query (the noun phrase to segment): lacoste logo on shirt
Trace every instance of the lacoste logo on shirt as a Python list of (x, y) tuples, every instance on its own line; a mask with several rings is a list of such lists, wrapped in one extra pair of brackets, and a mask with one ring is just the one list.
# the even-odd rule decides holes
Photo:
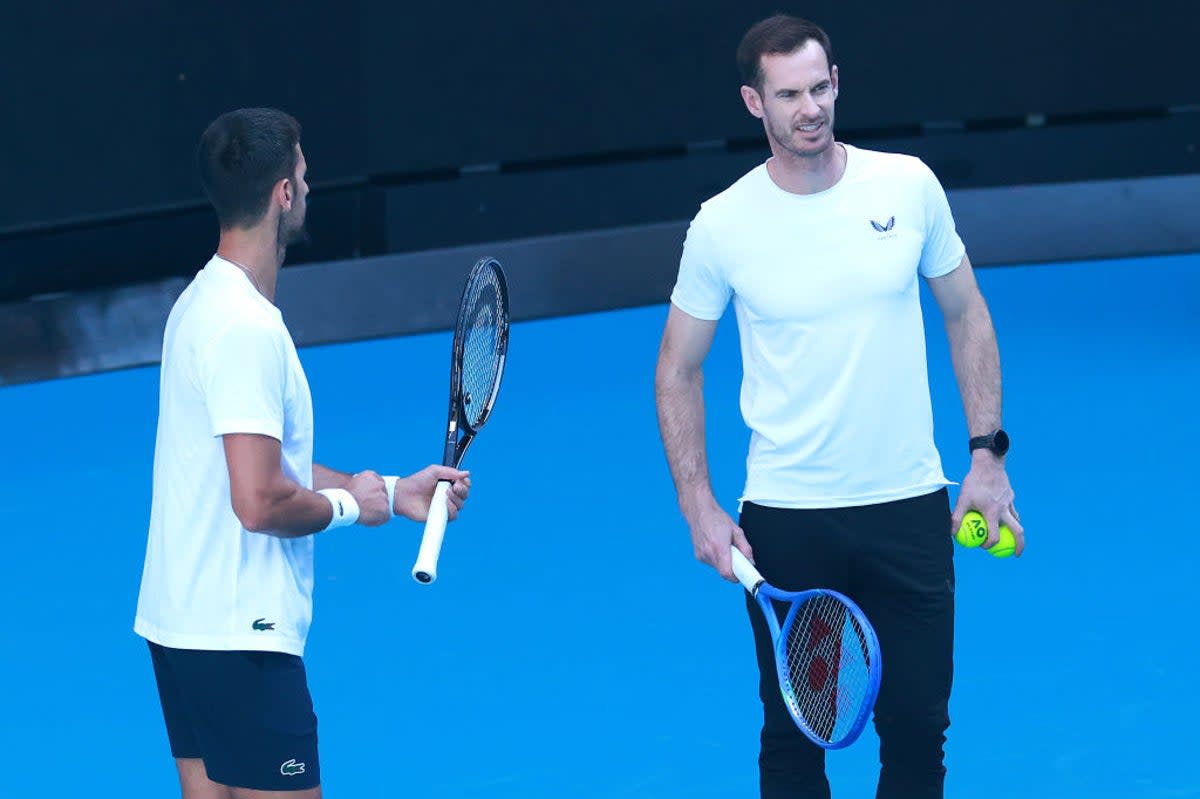
[(872, 227), (878, 232), (883, 233), (891, 231), (893, 229), (895, 221), (895, 216), (888, 217), (887, 223), (882, 224), (874, 220), (870, 220)]
[(252, 621), (252, 629), (256, 631), (266, 631), (275, 629), (275, 623), (271, 622), (266, 622), (264, 618), (260, 618)]
[(297, 763), (294, 758), (288, 760), (281, 764), (280, 771), (283, 776), (294, 776), (305, 772), (305, 763)]

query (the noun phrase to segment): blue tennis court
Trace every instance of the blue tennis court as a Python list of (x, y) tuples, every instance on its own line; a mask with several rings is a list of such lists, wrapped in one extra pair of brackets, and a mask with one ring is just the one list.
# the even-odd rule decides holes
[[(652, 372), (666, 306), (516, 324), (502, 394), (492, 421), (466, 460), (477, 482), (465, 516), (449, 529), (437, 584), (421, 588), (409, 576), (421, 529), (412, 523), (337, 531), (319, 538), (314, 622), (306, 658), (320, 725), (325, 793), (331, 797), (755, 797), (759, 713), (753, 652), (740, 590), (695, 562), (657, 438)], [(1005, 424), (1015, 439), (1008, 466), (1029, 538), (1025, 558), (1003, 561), (960, 549), (956, 679), (948, 753), (947, 796), (1155, 799), (1197, 796), (1194, 602), (1198, 575), (1193, 539), (1200, 382), (1200, 255), (982, 269), (979, 277), (996, 321), (1005, 375)], [(131, 630), (145, 541), (157, 404), (157, 368), (0, 389), (7, 544), (0, 584), (3, 639), (0, 797), (172, 796), (177, 790), (145, 645)], [(316, 458), (334, 467), (408, 472), (440, 457), (450, 334), (302, 349), (316, 408)], [(710, 457), (717, 494), (732, 511), (741, 486), (746, 434), (737, 410), (739, 367), (735, 324), (728, 315), (706, 366)], [(965, 431), (939, 315), (925, 295), (937, 438), (949, 476), (960, 479), (966, 466)], [(828, 758), (835, 796), (873, 797), (877, 743), (870, 730), (855, 746)]]

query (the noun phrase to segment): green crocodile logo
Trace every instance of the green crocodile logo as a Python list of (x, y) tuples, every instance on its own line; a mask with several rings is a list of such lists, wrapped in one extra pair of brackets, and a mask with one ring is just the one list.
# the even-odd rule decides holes
[(283, 776), (294, 776), (305, 772), (305, 763), (297, 763), (294, 758), (288, 760), (281, 764), (280, 771)]
[(252, 629), (256, 631), (267, 631), (275, 629), (275, 624), (272, 622), (266, 622), (264, 618), (260, 618), (252, 621)]

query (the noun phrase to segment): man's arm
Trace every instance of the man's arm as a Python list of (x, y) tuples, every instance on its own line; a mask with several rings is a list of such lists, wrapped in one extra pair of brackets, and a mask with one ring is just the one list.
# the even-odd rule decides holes
[[(225, 434), (223, 440), (229, 476), (233, 510), (246, 530), (285, 537), (298, 537), (321, 531), (327, 527), (332, 517), (331, 502), (315, 491), (310, 491), (284, 476), (281, 469), (281, 446), (279, 441), (269, 436), (254, 434)], [(352, 477), (319, 467), (314, 468), (314, 481), (317, 477), (318, 468), (322, 469), (322, 480), (337, 481), (340, 485), (317, 485), (317, 488), (342, 488), (350, 492), (360, 508), (359, 525), (376, 526), (388, 520), (387, 495), (382, 479), (375, 472), (364, 472)]]
[(1001, 379), (997, 340), (988, 308), (980, 292), (968, 257), (964, 256), (960, 265), (948, 274), (930, 280), (929, 284), (943, 314), (953, 363), (962, 399), (970, 436), (984, 435), (1001, 426)]
[(313, 468), (313, 487), (314, 491), (331, 488), (347, 489), (352, 478), (351, 474), (342, 472), (314, 463)]
[[(969, 258), (964, 256), (959, 266), (948, 274), (929, 280), (931, 290), (944, 316), (951, 355), (970, 436), (984, 435), (1000, 427), (1002, 397), (1000, 364), (995, 330), (985, 301), (978, 287)], [(1024, 546), (1023, 532), (1013, 501), (1014, 497), (1005, 468), (1004, 459), (985, 449), (973, 451), (970, 471), (964, 480), (952, 518), (952, 529), (957, 530), (967, 510), (977, 509), (988, 523), (988, 548), (998, 540), (1000, 522), (1011, 527), (1017, 542), (1016, 554), (1020, 555)]]
[(725, 579), (736, 582), (731, 569), (729, 548), (732, 541), (751, 560), (752, 552), (741, 530), (719, 506), (712, 492), (707, 462), (705, 438), (702, 364), (711, 346), (718, 322), (696, 319), (671, 304), (661, 345), (656, 371), (656, 401), (660, 432), (682, 512), (690, 527), (697, 558), (715, 568)]
[[(417, 521), (425, 521), (434, 490), (438, 481), (443, 480), (452, 481), (452, 486), (447, 495), (448, 518), (451, 522), (456, 519), (469, 495), (471, 480), (468, 472), (434, 464), (406, 477), (384, 477), (385, 484), (389, 479), (394, 480), (391, 514)], [(348, 488), (355, 476), (313, 463), (313, 479), (314, 491), (326, 488)]]

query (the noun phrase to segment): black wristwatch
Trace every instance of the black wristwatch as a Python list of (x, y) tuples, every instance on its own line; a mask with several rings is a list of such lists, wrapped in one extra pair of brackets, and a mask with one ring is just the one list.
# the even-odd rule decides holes
[(998, 428), (990, 434), (969, 438), (969, 449), (972, 453), (977, 449), (985, 448), (989, 450), (998, 457), (1002, 457), (1009, 451), (1010, 441), (1008, 434), (1002, 429)]

